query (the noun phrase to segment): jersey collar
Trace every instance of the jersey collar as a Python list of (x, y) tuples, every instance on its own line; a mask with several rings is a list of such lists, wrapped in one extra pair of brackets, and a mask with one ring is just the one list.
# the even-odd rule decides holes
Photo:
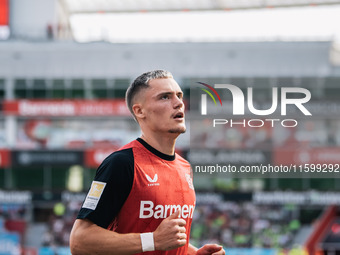
[(142, 138), (137, 138), (136, 140), (141, 143), (144, 147), (152, 153), (161, 158), (168, 161), (172, 161), (175, 160), (175, 155), (176, 154), (172, 155), (165, 154), (157, 150), (144, 141)]

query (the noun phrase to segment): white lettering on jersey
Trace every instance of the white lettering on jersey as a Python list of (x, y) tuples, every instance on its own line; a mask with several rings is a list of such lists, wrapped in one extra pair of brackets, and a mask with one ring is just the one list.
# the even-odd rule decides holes
[(140, 211), (139, 218), (143, 219), (148, 218), (154, 217), (156, 219), (162, 218), (166, 218), (172, 214), (176, 211), (180, 209), (181, 213), (180, 217), (184, 219), (187, 218), (192, 218), (195, 206), (196, 205), (188, 205), (184, 204), (183, 206), (177, 205), (160, 205), (160, 204), (155, 206), (153, 202), (151, 201), (141, 201), (140, 206)]

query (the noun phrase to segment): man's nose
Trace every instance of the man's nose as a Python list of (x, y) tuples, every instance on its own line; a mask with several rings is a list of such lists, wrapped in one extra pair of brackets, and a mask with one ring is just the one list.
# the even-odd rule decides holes
[(180, 108), (184, 105), (183, 100), (177, 97), (176, 98), (174, 103), (174, 107), (175, 109)]

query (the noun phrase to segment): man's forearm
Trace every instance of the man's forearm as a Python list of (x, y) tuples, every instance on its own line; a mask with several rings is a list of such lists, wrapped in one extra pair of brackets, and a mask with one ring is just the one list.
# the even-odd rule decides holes
[(191, 255), (195, 255), (198, 249), (194, 246), (189, 243), (188, 249), (188, 253), (186, 254)]
[(142, 252), (142, 251), (165, 250), (175, 249), (186, 245), (187, 241), (186, 228), (185, 230), (186, 220), (179, 218), (180, 210), (178, 210), (162, 221), (150, 237), (150, 233), (141, 233), (120, 234), (116, 232), (107, 230), (98, 226), (87, 219), (79, 219), (75, 221), (72, 231), (71, 230), (70, 245), (71, 251), (73, 255), (95, 254), (128, 255)]
[(70, 242), (70, 246), (72, 254), (75, 255), (79, 254), (83, 255), (90, 254), (109, 254), (126, 255), (138, 253), (142, 252), (142, 247), (140, 238), (140, 234), (133, 233), (131, 234), (119, 234), (115, 232), (104, 229), (88, 221), (82, 222), (80, 226), (79, 220), (77, 220), (71, 234)]

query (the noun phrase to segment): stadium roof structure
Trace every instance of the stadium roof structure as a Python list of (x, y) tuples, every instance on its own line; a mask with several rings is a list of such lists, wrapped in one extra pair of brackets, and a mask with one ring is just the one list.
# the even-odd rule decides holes
[(86, 42), (103, 41), (113, 43), (177, 42), (207, 42), (250, 41), (332, 41), (340, 39), (340, 31), (338, 27), (340, 20), (340, 0), (123, 0), (59, 0), (60, 20), (64, 21), (64, 27), (68, 27), (74, 40), (78, 42)]
[(187, 11), (218, 10), (228, 10), (251, 9), (268, 8), (281, 7), (308, 6), (340, 4), (340, 0), (95, 0), (97, 1), (89, 0), (60, 0), (61, 2), (67, 9), (70, 14), (81, 13), (92, 13), (101, 12), (105, 13), (128, 12), (149, 12), (156, 11), (154, 12), (167, 11)]

